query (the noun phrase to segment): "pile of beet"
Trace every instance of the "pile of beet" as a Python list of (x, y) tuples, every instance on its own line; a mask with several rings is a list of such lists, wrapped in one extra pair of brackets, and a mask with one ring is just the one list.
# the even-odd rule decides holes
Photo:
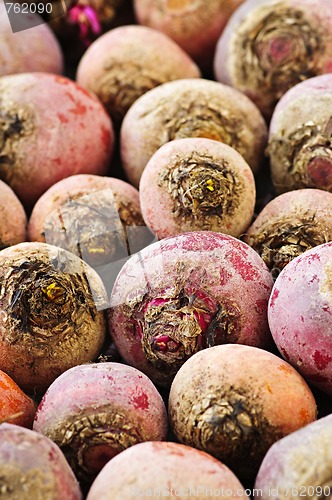
[(33, 2), (0, 3), (0, 500), (129, 500), (142, 497), (211, 498), (332, 498), (331, 455), (332, 372), (332, 0), (98, 0)]

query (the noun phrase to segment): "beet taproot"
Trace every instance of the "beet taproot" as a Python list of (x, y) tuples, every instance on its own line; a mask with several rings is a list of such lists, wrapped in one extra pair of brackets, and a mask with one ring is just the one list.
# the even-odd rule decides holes
[(280, 272), (291, 260), (314, 247), (332, 240), (332, 194), (318, 189), (298, 189), (278, 196), (268, 203), (245, 233), (243, 240), (257, 251), (271, 271), (273, 278), (276, 279)]
[(281, 193), (289, 190), (312, 187), (332, 192), (332, 120), (331, 116), (332, 96), (332, 74), (327, 74), (308, 79), (296, 85), (287, 92), (278, 103), (272, 117), (269, 133), (268, 153), (270, 160), (272, 181), (277, 192)]
[[(1, 48), (0, 69), (0, 76), (19, 73), (34, 72), (47, 72), (56, 74), (60, 74), (64, 71), (63, 55), (59, 44), (54, 34), (47, 24), (41, 24), (42, 20), (37, 14), (29, 13), (29, 15), (19, 12), (15, 12), (15, 16), (12, 20), (14, 24), (13, 28), (9, 21), (4, 2), (0, 2), (0, 44)], [(17, 27), (17, 31), (13, 30)]]
[(315, 247), (292, 260), (280, 274), (275, 282), (269, 301), (268, 318), (271, 332), (275, 342), (282, 356), (298, 370), (308, 382), (331, 395), (332, 391), (332, 341), (330, 333), (332, 326), (331, 314), (332, 308), (331, 275), (332, 243), (329, 242)]
[[(37, 407), (34, 401), (22, 391), (18, 385), (4, 372), (0, 370), (0, 423), (5, 422), (25, 427), (32, 428), (33, 422)], [(1, 486), (0, 488), (0, 494), (1, 492)]]
[(128, 500), (139, 497), (162, 496), (174, 496), (178, 498), (184, 498), (190, 495), (201, 498), (215, 497), (228, 498), (249, 498), (244, 488), (234, 474), (223, 464), (204, 452), (174, 442), (147, 442), (138, 444), (124, 451), (107, 464), (99, 474), (92, 485), (87, 496), (87, 500)]
[(0, 180), (0, 250), (12, 245), (18, 244), (27, 240), (27, 217), (24, 208), (12, 189), (7, 184)]
[(232, 344), (215, 346), (195, 354), (180, 368), (172, 383), (169, 399), (169, 417), (172, 428), (179, 441), (209, 453), (223, 462), (242, 480), (253, 480), (263, 458), (267, 451), (274, 442), (315, 420), (316, 416), (316, 404), (313, 395), (305, 381), (293, 367), (270, 352), (250, 346)]
[(123, 359), (146, 374), (157, 384), (168, 385), (182, 364), (197, 351), (215, 345), (225, 343), (238, 343), (266, 347), (270, 346), (270, 336), (267, 326), (267, 303), (273, 282), (267, 267), (257, 253), (246, 244), (228, 235), (207, 231), (186, 233), (162, 240), (149, 246), (130, 258), (122, 268), (116, 280), (111, 297), (109, 315), (110, 333)]
[(0, 483), (0, 495), (7, 500), (43, 500), (50, 499), (82, 500), (83, 496), (74, 474), (58, 446), (45, 436), (31, 430), (13, 424), (3, 423), (0, 426), (0, 468), (1, 472)]
[(21, 243), (0, 251), (0, 369), (4, 371), (24, 390), (32, 393), (45, 391), (52, 381), (64, 371), (73, 366), (96, 359), (103, 344), (106, 332), (106, 325), (103, 308), (108, 307), (105, 289), (98, 275), (80, 259), (71, 253), (54, 246), (43, 243)]
[(105, 464), (116, 455), (131, 446), (143, 441), (157, 441), (166, 439), (168, 422), (165, 405), (160, 395), (148, 377), (134, 368), (118, 363), (106, 362), (104, 363), (83, 365), (74, 367), (64, 373), (53, 382), (46, 392), (37, 410), (33, 428), (52, 439), (62, 450), (75, 473), (83, 484), (90, 484)]
[(209, 70), (212, 64), (213, 56), (216, 44), (232, 13), (244, 0), (210, 0), (207, 2), (203, 0), (190, 1), (186, 0), (134, 0), (134, 5), (135, 13), (139, 23), (161, 31), (166, 34), (187, 52), (204, 69)]
[(129, 180), (133, 185), (138, 186), (142, 172), (151, 157), (161, 146), (170, 141), (178, 139), (202, 137), (222, 142), (236, 149), (243, 157), (255, 173), (258, 171), (262, 163), (267, 142), (267, 129), (264, 119), (255, 104), (243, 94), (234, 89), (216, 82), (203, 79), (188, 79), (179, 81), (168, 82), (148, 92), (137, 100), (127, 113), (122, 125), (120, 136), (121, 156), (124, 170)]
[(246, 94), (252, 99), (267, 118), (271, 116), (277, 102), (286, 91), (303, 80), (318, 75), (331, 72), (332, 68), (332, 3), (328, 0), (247, 0), (236, 10), (230, 19), (217, 44), (214, 63), (216, 80), (233, 86)]
[(112, 151), (114, 136), (111, 122), (101, 103), (97, 98), (69, 79), (59, 75), (35, 72), (0, 77), (0, 178), (10, 185), (25, 207), (30, 209), (41, 195), (54, 183), (66, 177), (79, 173), (107, 174)]
[(94, 92), (102, 102), (115, 122), (120, 123), (131, 105), (143, 94), (162, 83), (183, 78), (197, 78), (201, 75), (199, 69), (187, 54), (174, 42), (164, 34), (150, 28), (134, 25), (116, 27), (97, 39), (85, 52), (78, 66), (76, 78), (79, 84)]
[(237, 151), (223, 143), (209, 139), (199, 138), (189, 138), (172, 141), (165, 144), (152, 156), (144, 170), (139, 184), (140, 200), (143, 217), (146, 223), (159, 239), (189, 231), (208, 230), (229, 234), (236, 237), (240, 236), (249, 226), (253, 218), (255, 203), (255, 181), (252, 171), (249, 166)]
[(332, 438), (332, 415), (328, 415), (283, 438), (272, 446), (268, 451), (260, 467), (255, 483), (255, 489), (258, 497), (267, 500), (273, 496), (283, 500), (287, 498), (294, 499), (301, 497), (323, 499), (331, 498), (332, 494), (331, 476), (332, 458), (330, 443)]

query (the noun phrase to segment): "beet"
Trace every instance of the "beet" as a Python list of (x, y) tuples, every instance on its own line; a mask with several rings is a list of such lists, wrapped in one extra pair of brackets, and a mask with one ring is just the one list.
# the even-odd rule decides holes
[(12, 189), (0, 179), (0, 250), (12, 245), (14, 245), (26, 241), (27, 237), (27, 217), (24, 208)]
[(3, 423), (0, 427), (0, 467), (1, 471), (0, 486), (0, 494), (7, 500), (40, 500), (51, 499), (82, 500), (82, 495), (77, 480), (59, 448), (48, 438), (36, 432), (15, 425)]
[(188, 138), (169, 142), (160, 148), (149, 161), (143, 172), (140, 183), (140, 200), (143, 216), (146, 223), (159, 239), (188, 231), (208, 230), (225, 233), (237, 237), (241, 235), (248, 227), (253, 217), (255, 202), (255, 183), (253, 174), (249, 166), (237, 151), (225, 144), (208, 139), (196, 138), (192, 139)]
[(26, 392), (43, 392), (55, 378), (70, 367), (96, 359), (104, 342), (106, 327), (103, 309), (107, 306), (105, 290), (97, 274), (79, 258), (64, 250), (44, 243), (22, 243), (0, 251), (0, 369), (4, 371)]
[(172, 428), (177, 438), (183, 443), (209, 453), (223, 462), (242, 480), (252, 481), (266, 452), (274, 442), (315, 420), (316, 416), (316, 406), (314, 398), (308, 386), (295, 369), (278, 357), (264, 350), (244, 345), (224, 345), (212, 347), (195, 354), (180, 368), (172, 384), (169, 399), (169, 417)]
[(152, 155), (164, 144), (172, 140), (201, 137), (220, 141), (236, 149), (250, 166), (253, 172), (257, 172), (262, 164), (267, 140), (267, 128), (262, 116), (253, 102), (240, 92), (219, 83), (203, 79), (188, 79), (166, 83), (148, 92), (134, 103), (128, 112), (122, 124), (120, 137), (121, 155), (124, 170), (129, 180), (133, 185), (138, 186), (142, 172)]
[(214, 61), (216, 80), (231, 85), (248, 95), (256, 104), (266, 117), (270, 117), (277, 102), (286, 91), (303, 80), (318, 75), (331, 72), (332, 66), (332, 3), (328, 0), (247, 0), (235, 11), (217, 43)]
[(268, 331), (266, 317), (267, 303), (273, 282), (267, 268), (257, 253), (244, 243), (230, 236), (207, 231), (185, 233), (153, 244), (130, 258), (120, 271), (113, 289), (109, 314), (110, 332), (123, 360), (146, 373), (156, 384), (168, 385), (181, 365), (194, 353), (206, 347), (224, 343), (238, 343), (266, 347), (270, 345), (270, 335)]
[(272, 495), (279, 498), (289, 498), (293, 499), (301, 497), (312, 498), (331, 498), (332, 491), (331, 480), (332, 454), (330, 444), (332, 437), (332, 414), (310, 424), (275, 443), (268, 451), (262, 463), (256, 479), (255, 486), (258, 496), (264, 500), (270, 499)]
[(30, 210), (39, 197), (54, 183), (66, 177), (79, 173), (107, 174), (114, 141), (112, 125), (101, 103), (91, 94), (67, 78), (57, 75), (37, 72), (5, 76), (0, 78), (0, 178), (10, 185), (25, 207)]
[(136, 445), (118, 455), (104, 467), (95, 480), (87, 496), (87, 500), (128, 500), (139, 497), (150, 496), (173, 496), (181, 498), (191, 495), (202, 498), (217, 497), (248, 498), (244, 488), (234, 474), (224, 465), (207, 454), (187, 446), (170, 442), (148, 442)]
[(286, 93), (279, 102), (273, 114), (270, 127), (268, 153), (270, 159), (272, 180), (277, 192), (280, 193), (294, 189), (313, 187), (332, 192), (332, 148), (331, 144), (332, 128), (331, 108), (332, 104), (332, 73), (311, 78), (295, 86)]
[(275, 342), (282, 356), (294, 366), (308, 382), (331, 395), (332, 391), (332, 341), (330, 333), (332, 328), (331, 311), (331, 273), (332, 243), (325, 243), (314, 248), (297, 257), (285, 267), (276, 280), (270, 299), (268, 314), (270, 328)]
[(167, 432), (167, 415), (164, 403), (156, 388), (146, 376), (137, 370), (119, 363), (106, 362), (98, 364), (90, 364), (74, 367), (64, 373), (53, 382), (46, 392), (38, 408), (34, 423), (34, 429), (50, 438), (59, 445), (82, 484), (90, 484), (105, 464), (121, 451), (142, 441), (156, 441), (165, 439)]
[(184, 51), (166, 35), (155, 30), (141, 26), (130, 25), (116, 28), (109, 31), (97, 39), (85, 52), (78, 66), (76, 79), (78, 83), (95, 93), (102, 102), (115, 122), (120, 123), (130, 106), (142, 95), (149, 90), (165, 82), (185, 78), (197, 78), (201, 75), (198, 67)]
[(161, 31), (166, 34), (182, 47), (185, 51), (205, 69), (209, 70), (212, 63), (215, 46), (220, 35), (225, 27), (230, 16), (233, 12), (244, 0), (201, 0), (192, 1), (184, 0), (134, 0), (135, 13), (139, 23)]
[(243, 239), (248, 244), (257, 251), (271, 271), (275, 280), (280, 272), (291, 260), (314, 247), (332, 240), (332, 194), (318, 189), (303, 189), (288, 192), (278, 196), (267, 204), (248, 229)]

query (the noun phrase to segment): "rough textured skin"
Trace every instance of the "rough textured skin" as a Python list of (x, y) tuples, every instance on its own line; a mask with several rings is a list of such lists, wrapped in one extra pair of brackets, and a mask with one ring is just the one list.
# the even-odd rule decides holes
[(110, 332), (119, 351), (124, 360), (147, 374), (157, 384), (168, 385), (182, 364), (194, 353), (204, 348), (223, 343), (239, 343), (267, 347), (270, 341), (266, 318), (266, 308), (273, 281), (263, 261), (248, 245), (230, 236), (207, 231), (187, 233), (152, 244), (130, 258), (120, 271), (113, 289), (109, 317)]
[(331, 278), (332, 268), (331, 264), (332, 254), (332, 243), (325, 243), (306, 252), (289, 263), (276, 280), (270, 299), (268, 313), (270, 329), (276, 344), (282, 356), (294, 366), (306, 379), (310, 383), (331, 395), (332, 391), (332, 345), (331, 330), (332, 326), (331, 313), (332, 309)]
[(39, 71), (59, 74), (63, 72), (63, 56), (58, 42), (49, 26), (45, 23), (38, 26), (34, 25), (39, 16), (32, 14), (28, 16), (19, 13), (15, 14), (15, 21), (18, 26), (21, 22), (26, 28), (25, 30), (13, 33), (6, 11), (4, 3), (0, 1), (0, 44), (1, 48), (0, 59), (0, 76), (11, 74)]
[(169, 142), (163, 146), (152, 156), (143, 172), (140, 182), (140, 200), (143, 217), (146, 223), (159, 239), (188, 231), (209, 230), (229, 234), (236, 237), (240, 236), (248, 227), (252, 220), (255, 203), (255, 181), (252, 171), (249, 166), (237, 151), (227, 145), (210, 139), (194, 138), (188, 138)]
[[(0, 423), (5, 422), (25, 427), (32, 428), (34, 418), (36, 411), (36, 403), (22, 391), (19, 387), (7, 374), (0, 370)], [(1, 494), (1, 487), (0, 492)]]
[(17, 75), (3, 76), (0, 81), (0, 178), (10, 185), (25, 206), (31, 208), (44, 191), (56, 182), (70, 175), (80, 173), (105, 174), (108, 168), (113, 146), (113, 131), (111, 122), (101, 103), (92, 94), (65, 77), (43, 73), (25, 73)]
[(28, 392), (43, 392), (57, 376), (70, 367), (96, 359), (103, 344), (106, 329), (104, 313), (101, 309), (106, 307), (106, 292), (97, 274), (79, 258), (66, 251), (44, 243), (22, 243), (0, 251), (0, 369), (9, 374), (22, 389)]
[(267, 139), (267, 130), (266, 125), (258, 109), (246, 96), (231, 88), (216, 82), (203, 79), (190, 79), (164, 84), (150, 91), (135, 102), (127, 114), (122, 124), (120, 140), (121, 144), (121, 156), (125, 172), (131, 183), (137, 186), (142, 172), (150, 158), (163, 144), (176, 139), (201, 137), (220, 141), (236, 149), (244, 158), (254, 172), (258, 170), (263, 160)]
[(144, 226), (144, 222), (141, 214), (138, 191), (131, 185), (119, 179), (85, 174), (81, 174), (66, 178), (53, 185), (37, 202), (33, 210), (29, 221), (28, 234), (30, 241), (37, 241), (46, 242), (66, 249), (79, 256), (92, 266), (104, 264), (115, 260), (118, 253), (127, 255), (130, 250), (126, 236), (126, 227), (131, 226), (130, 234), (132, 238), (136, 236), (135, 243), (137, 247), (132, 252), (140, 250), (144, 245), (139, 246), (139, 228), (135, 234), (135, 228)]
[(241, 478), (248, 480), (253, 479), (266, 452), (274, 442), (315, 420), (316, 416), (316, 405), (313, 395), (302, 377), (289, 364), (267, 351), (244, 345), (223, 345), (210, 348), (196, 354), (181, 367), (172, 384), (169, 399), (169, 417), (174, 433), (181, 442), (209, 453), (227, 465)]
[(183, 78), (199, 78), (200, 70), (187, 54), (174, 42), (164, 34), (150, 28), (132, 25), (133, 26), (122, 26), (109, 31), (97, 39), (88, 49), (83, 56), (78, 66), (76, 79), (81, 85), (94, 92), (102, 101), (112, 118), (117, 122), (121, 122), (125, 114), (134, 101), (149, 90), (163, 83)]
[(24, 208), (12, 189), (0, 179), (0, 250), (9, 246), (26, 241), (27, 237), (27, 217)]
[(105, 464), (116, 455), (131, 446), (143, 441), (157, 441), (166, 439), (168, 422), (165, 405), (159, 393), (150, 380), (144, 374), (133, 368), (119, 363), (106, 362), (104, 363), (78, 366), (68, 370), (55, 380), (42, 399), (35, 416), (34, 429), (52, 439), (62, 450), (77, 476), (84, 483), (91, 483)]
[(318, 189), (300, 189), (279, 195), (266, 205), (249, 228), (244, 237), (244, 241), (257, 251), (271, 271), (272, 275), (276, 279), (280, 272), (292, 259), (316, 246), (332, 240), (332, 194)]
[(294, 189), (313, 187), (332, 192), (332, 149), (331, 145), (332, 133), (332, 120), (331, 116), (332, 96), (332, 73), (311, 78), (295, 86), (286, 93), (279, 102), (273, 114), (270, 126), (268, 152), (270, 159), (272, 178), (276, 191), (280, 193)]
[(305, 79), (318, 75), (331, 72), (332, 64), (332, 4), (330, 0), (249, 0), (240, 6), (230, 19), (217, 44), (214, 63), (216, 80), (231, 85), (248, 95), (257, 105), (266, 117), (270, 117), (277, 102), (287, 90)]
[(193, 0), (134, 0), (134, 6), (137, 19), (142, 24), (163, 32), (176, 42), (192, 57), (203, 67), (209, 67), (212, 61), (216, 43), (226, 24), (233, 11), (244, 1), (242, 0)]
[(60, 449), (49, 439), (36, 432), (15, 425), (3, 423), (0, 427), (0, 467), (1, 471), (0, 484), (0, 496), (8, 500), (46, 500), (58, 500), (62, 498), (70, 500), (82, 500), (82, 494), (73, 472), (66, 461)]
[(255, 487), (263, 492), (258, 496), (264, 500), (271, 498), (271, 491), (278, 492), (279, 500), (296, 499), (302, 496), (316, 500), (331, 498), (332, 488), (331, 470), (332, 466), (332, 454), (330, 445), (332, 437), (332, 415), (328, 415), (280, 440), (272, 446), (265, 456), (256, 479)]
[(172, 442), (149, 442), (136, 445), (123, 452), (106, 465), (94, 482), (87, 496), (87, 500), (131, 500), (137, 496), (142, 496), (145, 492), (154, 491), (168, 492), (169, 497), (172, 491), (179, 498), (185, 498), (191, 490), (193, 496), (200, 498), (207, 498), (213, 495), (209, 492), (225, 491), (221, 498), (247, 498), (244, 488), (234, 474), (224, 465), (209, 455), (193, 448)]

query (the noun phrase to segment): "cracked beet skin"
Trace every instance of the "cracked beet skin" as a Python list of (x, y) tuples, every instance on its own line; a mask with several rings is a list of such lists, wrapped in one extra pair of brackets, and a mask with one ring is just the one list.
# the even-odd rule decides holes
[(231, 468), (242, 480), (253, 480), (265, 454), (274, 442), (315, 420), (316, 416), (316, 402), (305, 381), (294, 368), (278, 357), (264, 350), (250, 346), (238, 345), (223, 345), (210, 348), (196, 354), (182, 366), (172, 383), (169, 400), (169, 416), (172, 429), (180, 442), (209, 453)]
[(157, 384), (168, 385), (182, 364), (196, 352), (207, 347), (225, 343), (236, 343), (267, 347), (270, 343), (266, 313), (268, 300), (273, 282), (268, 269), (256, 252), (244, 243), (230, 236), (207, 231), (187, 233), (152, 244), (130, 258), (120, 271), (113, 289), (109, 317), (110, 332), (119, 351), (124, 360), (147, 374)]

